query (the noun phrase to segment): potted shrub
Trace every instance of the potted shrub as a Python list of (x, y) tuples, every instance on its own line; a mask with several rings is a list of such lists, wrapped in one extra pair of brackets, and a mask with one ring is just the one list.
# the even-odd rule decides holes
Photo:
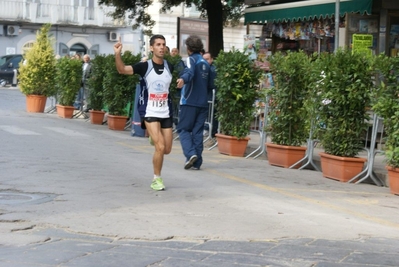
[(89, 94), (91, 110), (90, 111), (90, 120), (92, 124), (102, 124), (103, 122), (105, 112), (102, 109), (104, 108), (103, 93), (103, 82), (106, 71), (105, 67), (106, 57), (105, 55), (98, 55), (91, 61), (92, 65), (91, 71), (92, 69), (91, 75), (88, 80), (88, 86), (90, 89)]
[[(301, 146), (306, 142), (309, 133), (307, 109), (305, 104), (306, 100), (309, 95), (308, 91), (310, 80), (309, 70), (310, 70), (310, 57), (302, 51), (299, 52), (289, 52), (285, 55), (278, 53), (269, 58), (271, 73), (273, 74), (275, 86), (271, 88), (268, 92), (270, 99), (270, 108), (269, 118), (266, 130), (271, 134), (271, 143), (266, 143), (269, 164), (288, 168), (305, 157), (306, 147)], [(299, 164), (293, 167), (300, 168)]]
[(46, 24), (37, 32), (36, 39), (31, 49), (29, 49), (24, 57), (25, 58), (24, 62), (20, 64), (18, 79), (19, 79), (19, 86), (22, 93), (26, 95), (27, 111), (30, 112), (44, 112), (46, 101), (48, 96), (53, 96), (55, 93), (55, 83), (54, 79), (56, 71), (56, 61), (52, 44), (52, 41), (49, 35), (49, 32), (51, 28), (51, 24)]
[(323, 54), (315, 65), (317, 68), (323, 66), (323, 78), (319, 85), (321, 99), (323, 99), (323, 103), (320, 107), (319, 114), (321, 121), (326, 125), (320, 137), (325, 153), (320, 153), (323, 176), (341, 181), (346, 182), (361, 172), (364, 166), (365, 159), (356, 157), (363, 148), (361, 139), (367, 128), (367, 122), (369, 118), (366, 108), (370, 106), (370, 94), (373, 87), (373, 72), (372, 68), (371, 57), (364, 54), (352, 51), (348, 49), (340, 50), (333, 54)]
[[(104, 104), (107, 106), (108, 112), (107, 120), (109, 128), (113, 130), (124, 130), (128, 118), (130, 114), (130, 110), (134, 95), (136, 86), (139, 80), (139, 75), (123, 75), (119, 74), (115, 66), (115, 55), (108, 55), (105, 60), (105, 67), (106, 71), (104, 76), (103, 85), (103, 96)], [(141, 60), (140, 54), (134, 55), (131, 52), (127, 51), (123, 53), (122, 58), (123, 62), (127, 65), (133, 65)]]
[[(173, 67), (174, 65), (174, 69), (172, 73), (172, 78), (171, 85), (175, 85), (180, 73), (182, 72), (185, 67), (185, 63), (182, 61), (182, 57), (180, 55), (176, 55), (172, 56), (171, 54), (167, 54), (166, 56), (165, 54), (165, 58)], [(179, 110), (181, 93), (181, 89), (179, 89), (175, 86), (170, 86), (170, 93), (172, 101), (173, 113), (174, 118), (173, 119), (173, 120), (176, 126), (178, 122), (178, 114)]]
[[(216, 112), (216, 116), (220, 124), (220, 134), (216, 134), (218, 145), (219, 153), (235, 156), (244, 156), (249, 138), (251, 124), (254, 119), (254, 115), (256, 110), (255, 101), (260, 98), (262, 94), (259, 89), (260, 81), (263, 71), (257, 67), (253, 63), (246, 54), (234, 49), (228, 52), (221, 51), (214, 62), (217, 74), (215, 81), (217, 92), (216, 98), (222, 100), (217, 102)], [(235, 151), (231, 149), (239, 148), (242, 142), (240, 151)], [(226, 139), (233, 144), (225, 144), (224, 142)]]
[(81, 86), (82, 74), (82, 62), (79, 60), (66, 58), (62, 58), (57, 62), (56, 69), (56, 74), (55, 79), (56, 83), (58, 104), (56, 105), (57, 109), (57, 113), (60, 117), (65, 118), (72, 118), (75, 108), (73, 104), (76, 98), (77, 93)]
[(399, 115), (399, 85), (398, 81), (399, 61), (399, 57), (388, 57), (384, 55), (381, 55), (376, 58), (376, 69), (379, 70), (379, 76), (380, 80), (372, 98), (376, 100), (372, 108), (374, 112), (384, 119), (384, 129), (386, 136), (385, 149), (384, 147), (386, 166), (388, 173), (388, 181), (391, 193), (399, 195)]

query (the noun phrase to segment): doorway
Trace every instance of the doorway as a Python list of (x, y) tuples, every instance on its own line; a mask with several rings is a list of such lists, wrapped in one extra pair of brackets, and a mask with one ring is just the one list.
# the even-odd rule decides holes
[(83, 58), (84, 55), (87, 54), (87, 49), (83, 44), (79, 43), (72, 45), (71, 48), (69, 50), (69, 54), (71, 57), (77, 54), (81, 54), (79, 55)]
[(389, 15), (388, 25), (387, 46), (388, 55), (391, 56), (398, 56), (399, 54), (399, 13), (395, 12), (390, 14)]

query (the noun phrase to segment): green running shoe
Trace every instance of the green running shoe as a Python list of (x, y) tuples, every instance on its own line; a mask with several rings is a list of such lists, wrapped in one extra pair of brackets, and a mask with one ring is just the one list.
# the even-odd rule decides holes
[(162, 178), (158, 178), (154, 179), (151, 185), (151, 187), (153, 190), (160, 191), (165, 189), (165, 186), (164, 186)]
[(149, 141), (150, 145), (154, 146), (154, 143), (150, 135), (149, 137)]

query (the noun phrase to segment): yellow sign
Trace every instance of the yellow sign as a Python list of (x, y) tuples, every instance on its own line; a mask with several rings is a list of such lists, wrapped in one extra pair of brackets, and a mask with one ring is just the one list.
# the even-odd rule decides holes
[(360, 52), (365, 53), (369, 55), (372, 55), (373, 37), (373, 35), (369, 34), (353, 34), (352, 40), (352, 51), (355, 52)]

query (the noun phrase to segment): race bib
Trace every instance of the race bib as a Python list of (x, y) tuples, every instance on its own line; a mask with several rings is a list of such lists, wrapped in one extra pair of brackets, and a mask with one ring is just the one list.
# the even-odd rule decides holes
[(162, 93), (158, 94), (154, 93), (151, 93), (149, 96), (149, 101), (148, 105), (150, 105), (150, 107), (157, 108), (163, 108), (167, 106), (168, 104), (167, 102), (168, 98), (168, 94), (166, 93)]

